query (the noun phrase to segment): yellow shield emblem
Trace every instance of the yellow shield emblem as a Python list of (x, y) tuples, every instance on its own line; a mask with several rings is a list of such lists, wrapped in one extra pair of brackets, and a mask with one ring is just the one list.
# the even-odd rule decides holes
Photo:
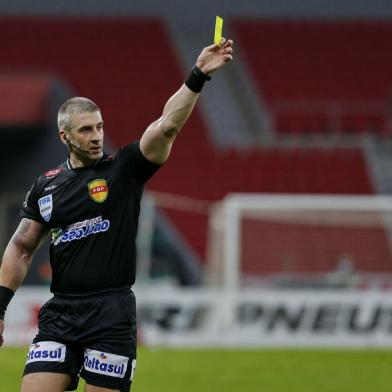
[(105, 179), (97, 179), (95, 180), (94, 180), (88, 184), (89, 194), (92, 200), (93, 200), (98, 203), (102, 203), (107, 199), (108, 193), (108, 188), (107, 183)]

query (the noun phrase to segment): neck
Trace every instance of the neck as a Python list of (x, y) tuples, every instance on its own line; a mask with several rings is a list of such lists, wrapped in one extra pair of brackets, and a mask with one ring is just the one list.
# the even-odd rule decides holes
[(71, 166), (73, 169), (78, 168), (88, 167), (89, 166), (96, 162), (99, 158), (95, 160), (88, 159), (88, 158), (77, 156), (76, 154), (72, 153), (70, 153), (69, 157), (69, 161)]

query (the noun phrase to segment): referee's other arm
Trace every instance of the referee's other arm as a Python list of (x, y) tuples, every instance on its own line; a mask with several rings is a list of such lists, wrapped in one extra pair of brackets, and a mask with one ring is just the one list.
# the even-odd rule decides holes
[[(23, 281), (27, 273), (31, 263), (33, 255), (40, 245), (47, 238), (48, 231), (43, 224), (26, 218), (23, 218), (5, 250), (0, 270), (0, 286), (4, 292), (7, 288), (11, 299), (13, 294)], [(3, 313), (0, 308), (0, 337), (0, 347), (3, 343), (3, 332), (4, 328)]]
[[(190, 77), (173, 96), (171, 96), (165, 105), (161, 117), (149, 125), (142, 137), (140, 141), (141, 153), (150, 161), (157, 164), (162, 164), (168, 159), (174, 140), (186, 122), (190, 115), (199, 96), (199, 87), (201, 88), (204, 81), (197, 87), (198, 82), (196, 79), (196, 87)], [(211, 73), (219, 69), (229, 62), (233, 60), (233, 41), (222, 38), (220, 46), (214, 44), (203, 49), (196, 61), (196, 66), (201, 72), (199, 78), (205, 77), (207, 81)]]

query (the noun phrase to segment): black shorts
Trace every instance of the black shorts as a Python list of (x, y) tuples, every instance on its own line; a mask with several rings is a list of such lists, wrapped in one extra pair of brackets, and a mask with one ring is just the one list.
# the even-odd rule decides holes
[(78, 382), (79, 374), (89, 384), (129, 392), (136, 364), (136, 304), (133, 292), (129, 288), (76, 297), (57, 295), (44, 304), (39, 314), (39, 331), (33, 342), (28, 355), (24, 375), (36, 372), (52, 372), (69, 374), (73, 380), (68, 390), (76, 390)]

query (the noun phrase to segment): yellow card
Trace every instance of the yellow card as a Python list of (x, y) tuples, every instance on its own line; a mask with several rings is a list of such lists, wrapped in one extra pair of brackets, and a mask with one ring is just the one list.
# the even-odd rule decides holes
[(216, 16), (215, 31), (214, 38), (214, 42), (216, 45), (220, 45), (221, 37), (222, 39), (223, 22), (223, 18)]

